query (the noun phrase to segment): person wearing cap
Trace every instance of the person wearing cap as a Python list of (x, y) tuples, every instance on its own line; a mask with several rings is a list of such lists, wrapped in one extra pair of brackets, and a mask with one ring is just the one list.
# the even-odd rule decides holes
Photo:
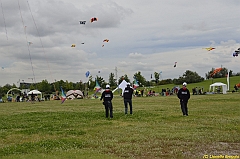
[(179, 90), (177, 95), (180, 100), (181, 109), (184, 116), (188, 116), (188, 106), (187, 108), (188, 101), (190, 98), (190, 93), (186, 86), (188, 85), (186, 84), (188, 83), (184, 82), (181, 89)]
[(132, 100), (133, 90), (130, 86), (130, 83), (127, 83), (127, 86), (124, 90), (123, 94), (124, 102), (125, 110), (125, 114), (127, 114), (128, 110), (128, 105), (129, 103), (130, 113), (130, 114), (134, 113), (132, 111)]
[(106, 85), (106, 89), (105, 90), (102, 94), (100, 100), (104, 99), (102, 100), (104, 101), (103, 104), (105, 107), (105, 113), (107, 119), (108, 117), (110, 112), (110, 118), (113, 118), (113, 108), (112, 104), (113, 94), (111, 90), (110, 89), (110, 85)]

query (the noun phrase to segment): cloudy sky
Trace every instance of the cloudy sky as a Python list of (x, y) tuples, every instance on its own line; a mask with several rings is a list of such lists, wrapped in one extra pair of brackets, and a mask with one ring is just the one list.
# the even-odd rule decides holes
[[(133, 74), (139, 71), (148, 81), (152, 73), (162, 71), (162, 79), (177, 78), (182, 75), (187, 69), (196, 72), (201, 76), (205, 78), (205, 74), (213, 68), (224, 67), (236, 73), (240, 71), (239, 63), (240, 57), (233, 57), (232, 54), (236, 49), (240, 47), (240, 25), (239, 16), (240, 0), (234, 0), (140, 0), (67, 0), (1, 0), (0, 25), (1, 32), (0, 41), (0, 63), (1, 67), (0, 74), (0, 86), (7, 84), (17, 84), (18, 81), (33, 82), (39, 82), (46, 79), (50, 82), (61, 80), (75, 82), (81, 81), (86, 82), (85, 72), (89, 71), (92, 76), (102, 76), (107, 82), (110, 73), (114, 73), (117, 66), (118, 73), (118, 77), (127, 74), (130, 79), (133, 80)], [(91, 23), (90, 18), (97, 17), (99, 21)], [(212, 51), (205, 50), (206, 47), (215, 47), (216, 49)], [(79, 23), (79, 21), (86, 21), (85, 25)], [(103, 42), (104, 39), (109, 39), (108, 43)], [(73, 43), (77, 46), (74, 48), (70, 47)], [(172, 67), (177, 61), (177, 67)]]

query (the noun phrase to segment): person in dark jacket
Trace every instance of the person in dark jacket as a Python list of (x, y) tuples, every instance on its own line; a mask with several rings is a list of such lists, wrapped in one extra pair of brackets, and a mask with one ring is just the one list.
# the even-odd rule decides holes
[(113, 108), (112, 104), (113, 94), (111, 90), (110, 89), (110, 85), (106, 85), (106, 89), (105, 90), (102, 94), (100, 100), (104, 99), (102, 100), (104, 101), (103, 104), (105, 106), (105, 110), (106, 118), (108, 118), (110, 112), (110, 118), (113, 118)]
[(130, 83), (127, 83), (127, 86), (124, 90), (123, 94), (125, 109), (125, 114), (127, 114), (128, 110), (128, 105), (129, 103), (130, 110), (130, 114), (134, 113), (132, 111), (132, 100), (133, 90), (130, 86)]
[(181, 89), (179, 90), (177, 95), (180, 100), (181, 109), (184, 116), (188, 116), (188, 106), (187, 108), (188, 101), (190, 98), (190, 93), (186, 86), (188, 85), (186, 84), (188, 83), (184, 82)]

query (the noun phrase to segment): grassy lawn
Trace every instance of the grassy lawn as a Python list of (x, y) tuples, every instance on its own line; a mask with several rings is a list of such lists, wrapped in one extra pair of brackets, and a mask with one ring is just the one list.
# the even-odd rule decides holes
[(225, 95), (221, 94), (207, 95), (192, 95), (189, 104), (189, 117), (183, 117), (180, 109), (180, 105), (176, 96), (158, 97), (135, 97), (133, 100), (133, 115), (124, 115), (124, 110), (123, 101), (118, 95), (113, 99), (114, 113), (114, 119), (105, 119), (104, 109), (102, 102), (97, 99), (85, 99), (67, 100), (62, 106), (59, 101), (52, 101), (36, 102), (34, 105), (29, 102), (14, 103), (0, 103), (0, 158), (7, 159), (30, 159), (45, 158), (49, 159), (84, 158), (101, 159), (140, 158), (144, 159), (159, 158), (203, 158), (204, 155), (222, 155), (240, 156), (240, 93), (230, 93)]

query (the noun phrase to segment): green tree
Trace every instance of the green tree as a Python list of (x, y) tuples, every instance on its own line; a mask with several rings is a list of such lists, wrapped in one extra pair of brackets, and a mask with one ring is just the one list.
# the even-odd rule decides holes
[(66, 80), (65, 85), (66, 91), (71, 90), (73, 90), (74, 89), (73, 82), (68, 82), (68, 80)]
[(114, 73), (110, 73), (109, 78), (109, 84), (112, 88), (112, 86), (117, 86), (117, 83), (115, 78), (114, 77)]
[[(100, 86), (100, 87), (105, 88), (106, 83), (104, 79), (100, 76), (97, 76), (96, 78)], [(96, 85), (96, 81), (94, 86), (95, 88)]]
[(134, 76), (137, 80), (139, 82), (139, 86), (142, 87), (144, 84), (146, 87), (146, 80), (144, 76), (142, 76), (140, 71), (138, 71), (138, 72), (134, 74)]
[(56, 90), (54, 91), (59, 91), (60, 89), (60, 87), (62, 87), (64, 91), (68, 91), (66, 90), (67, 88), (65, 82), (62, 80), (55, 82), (55, 84)]
[(49, 92), (51, 91), (51, 86), (48, 82), (47, 80), (42, 80), (42, 82), (38, 83), (38, 90), (42, 92), (46, 92), (44, 93)]
[(35, 90), (36, 88), (36, 84), (31, 84), (29, 89), (31, 90)]
[(154, 72), (155, 83), (157, 84), (160, 78), (160, 74), (156, 72)]
[(125, 73), (125, 75), (120, 77), (118, 81), (119, 85), (124, 79), (126, 82), (130, 82), (130, 81), (127, 75)]
[[(211, 71), (207, 71), (209, 72), (205, 74), (206, 79), (213, 78), (219, 78), (226, 77), (226, 76), (228, 73), (228, 69), (224, 67), (219, 71), (217, 72), (213, 72), (217, 69), (213, 68), (212, 67)], [(230, 69), (229, 73), (230, 72), (229, 76), (232, 76), (232, 72)]]
[(173, 83), (173, 80), (171, 79), (164, 79), (163, 81), (162, 79), (159, 83), (160, 85), (171, 84)]
[(172, 80), (174, 81), (174, 84), (182, 84), (184, 82), (191, 83), (195, 83), (199, 82), (204, 81), (204, 78), (200, 76), (195, 72), (189, 71), (191, 70), (186, 70), (186, 72), (182, 75), (184, 76), (181, 76), (177, 79)]

